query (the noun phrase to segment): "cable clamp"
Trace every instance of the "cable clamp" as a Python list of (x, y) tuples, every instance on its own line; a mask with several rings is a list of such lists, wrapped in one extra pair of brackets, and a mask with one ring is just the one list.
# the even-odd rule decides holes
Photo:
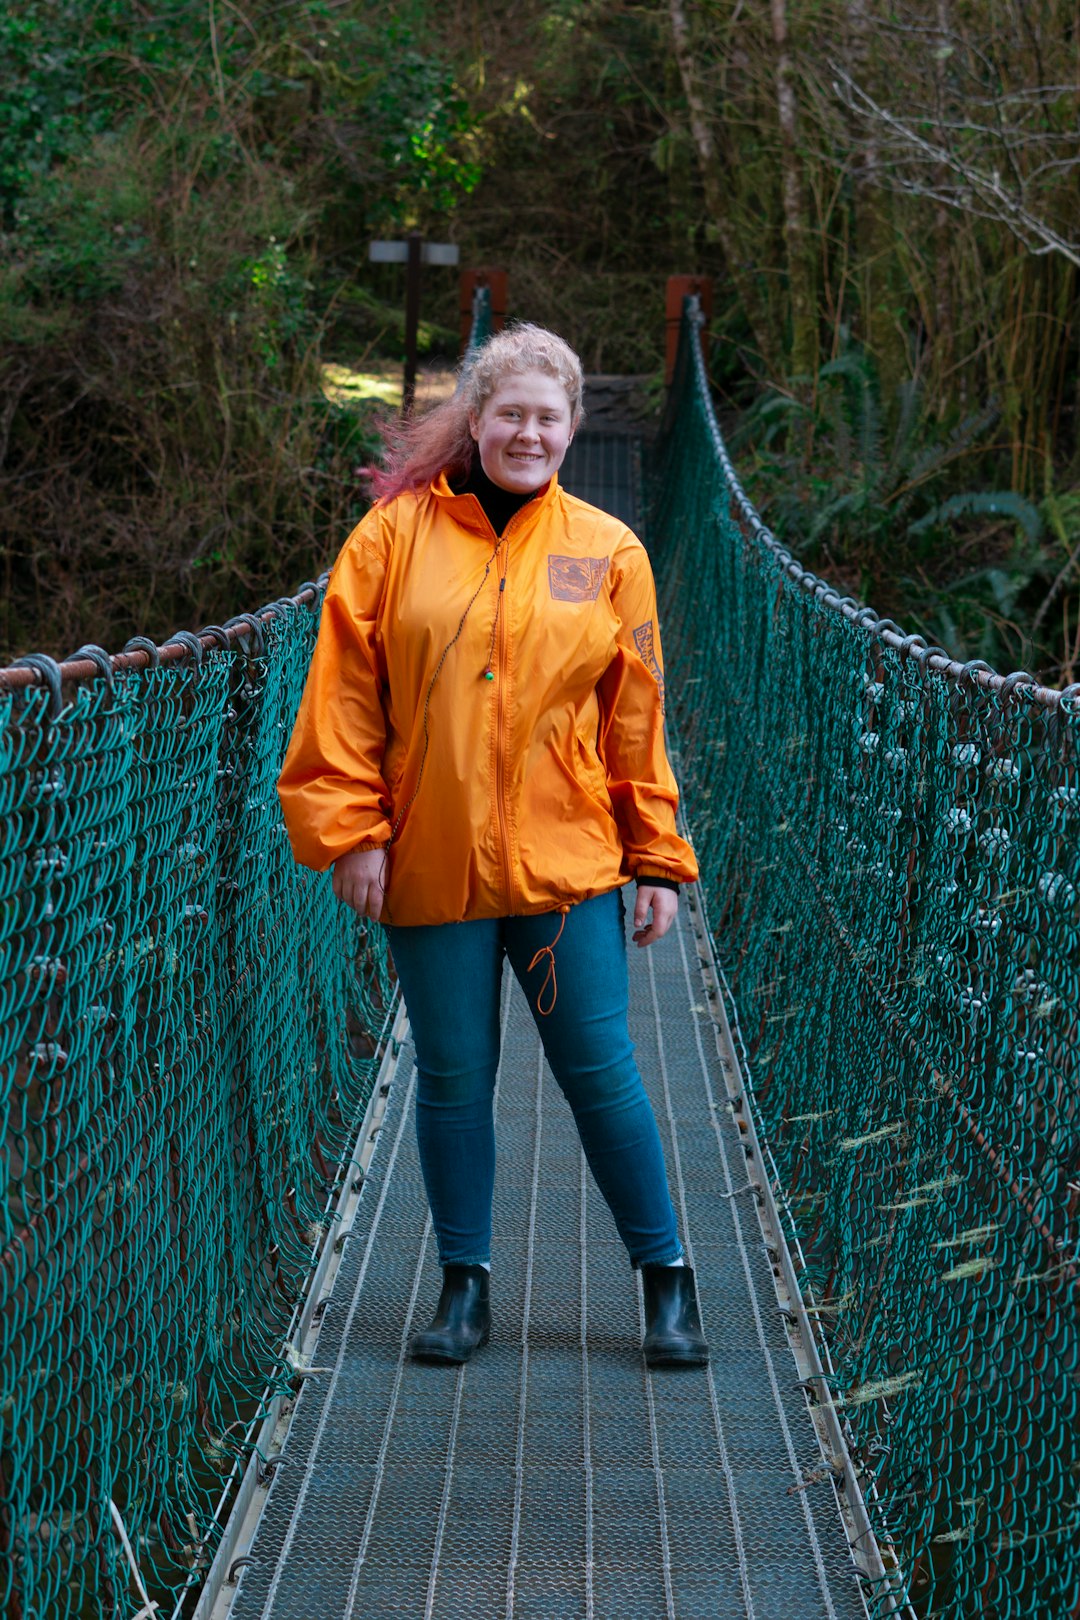
[(756, 1193), (758, 1189), (755, 1183), (749, 1181), (745, 1184), (735, 1189), (731, 1192), (717, 1195), (722, 1199), (730, 1200), (748, 1191)]

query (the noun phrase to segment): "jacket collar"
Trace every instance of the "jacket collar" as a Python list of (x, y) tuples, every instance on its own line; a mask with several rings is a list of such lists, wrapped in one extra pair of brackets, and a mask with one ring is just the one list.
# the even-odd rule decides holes
[[(478, 498), (470, 492), (457, 493), (450, 487), (444, 472), (440, 472), (430, 485), (430, 492), (442, 512), (453, 519), (459, 526), (486, 539), (494, 532)], [(559, 483), (557, 472), (539, 496), (522, 507), (512, 520), (516, 533), (523, 533), (531, 529), (541, 514), (549, 511), (559, 498)]]

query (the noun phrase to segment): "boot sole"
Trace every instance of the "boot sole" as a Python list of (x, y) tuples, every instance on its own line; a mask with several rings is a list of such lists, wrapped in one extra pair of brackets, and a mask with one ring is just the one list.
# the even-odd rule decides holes
[(464, 1365), (481, 1349), (489, 1342), (489, 1333), (485, 1333), (473, 1346), (463, 1353), (452, 1353), (434, 1346), (430, 1347), (409, 1345), (408, 1354), (410, 1359), (422, 1364), (437, 1365)]
[(647, 1368), (699, 1367), (708, 1365), (710, 1358), (709, 1350), (688, 1350), (682, 1351), (661, 1351), (644, 1355)]

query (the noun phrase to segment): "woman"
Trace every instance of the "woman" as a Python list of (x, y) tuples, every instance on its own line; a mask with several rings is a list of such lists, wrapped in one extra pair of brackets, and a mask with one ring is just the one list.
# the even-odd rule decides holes
[(560, 338), (536, 326), (520, 325), (494, 336), (464, 374), (455, 398), (402, 430), (376, 486), (380, 499), (349, 538), (332, 571), (313, 660), (278, 788), (297, 860), (332, 873), (337, 898), (385, 926), (416, 1045), (418, 1149), (444, 1274), (434, 1321), (409, 1342), (416, 1359), (460, 1364), (487, 1340), (494, 1149), (493, 1097), (499, 1053), (498, 1007), (504, 954), (526, 993), (554, 1075), (573, 1109), (586, 1156), (635, 1266), (643, 1268), (649, 1365), (700, 1364), (707, 1359), (690, 1268), (684, 1265), (656, 1125), (629, 1042), (621, 886), (635, 878), (634, 941), (644, 948), (667, 932), (676, 914), (679, 884), (698, 875), (692, 851), (675, 830), (677, 791), (663, 748), (662, 669), (652, 575), (643, 546), (623, 524), (561, 490), (556, 476), (583, 413), (581, 362)]

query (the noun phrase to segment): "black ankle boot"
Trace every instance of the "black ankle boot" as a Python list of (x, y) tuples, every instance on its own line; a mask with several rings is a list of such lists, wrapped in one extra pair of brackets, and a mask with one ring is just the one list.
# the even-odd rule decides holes
[(702, 1330), (697, 1302), (693, 1269), (687, 1266), (644, 1265), (641, 1269), (645, 1312), (645, 1335), (642, 1349), (648, 1367), (705, 1365), (709, 1359), (709, 1349)]
[(429, 1363), (458, 1364), (466, 1362), (474, 1352), (488, 1342), (490, 1330), (489, 1273), (485, 1267), (478, 1265), (446, 1265), (443, 1269), (443, 1285), (434, 1316), (428, 1328), (411, 1336), (407, 1350), (413, 1359)]

